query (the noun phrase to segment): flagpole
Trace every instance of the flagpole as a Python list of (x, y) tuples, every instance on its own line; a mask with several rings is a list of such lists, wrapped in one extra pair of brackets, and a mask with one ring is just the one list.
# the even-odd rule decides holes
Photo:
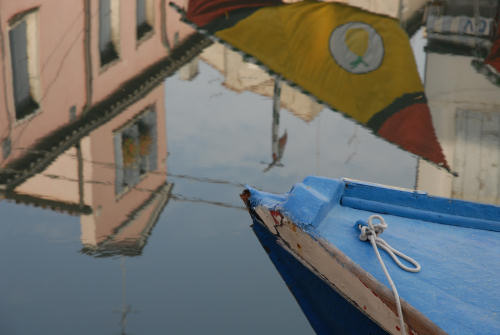
[(398, 9), (398, 19), (401, 27), (403, 27), (402, 18), (403, 4), (403, 0), (399, 0)]
[(478, 0), (474, 0), (473, 5), (474, 25), (475, 25), (474, 30), (475, 51), (475, 55), (476, 57), (480, 57), (479, 44), (479, 40), (478, 35), (479, 29), (480, 13), (479, 2)]
[(279, 139), (280, 107), (281, 85), (281, 81), (279, 76), (275, 77), (274, 86), (273, 104), (273, 108), (272, 137), (272, 150), (273, 162), (279, 155), (279, 143), (278, 137)]
[(126, 335), (126, 331), (127, 317), (131, 310), (130, 306), (126, 304), (126, 273), (125, 260), (124, 255), (120, 256), (120, 265), (122, 272), (122, 309), (121, 311), (122, 315), (120, 323), (121, 327), (121, 333), (122, 335)]

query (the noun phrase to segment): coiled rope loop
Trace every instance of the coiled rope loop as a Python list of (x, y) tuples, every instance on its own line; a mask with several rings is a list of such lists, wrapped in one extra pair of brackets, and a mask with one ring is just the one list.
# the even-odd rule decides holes
[[(386, 241), (379, 237), (379, 236), (388, 226), (382, 216), (378, 215), (371, 215), (368, 220), (368, 226), (359, 226), (361, 233), (359, 237), (361, 241), (367, 241), (369, 237), (375, 235), (375, 241), (378, 246), (386, 251), (391, 257), (399, 267), (406, 271), (411, 272), (419, 272), (421, 268), (420, 264), (412, 258), (389, 245)], [(415, 267), (409, 267), (400, 262), (398, 256), (410, 263)], [(376, 225), (372, 224), (374, 219), (378, 219), (380, 223)]]
[[(388, 227), (383, 217), (379, 215), (371, 215), (368, 220), (368, 225), (366, 226), (358, 224), (358, 228), (360, 229), (361, 233), (359, 237), (360, 241), (365, 241), (369, 240), (375, 252), (379, 262), (388, 280), (393, 291), (397, 308), (402, 334), (406, 335), (406, 330), (404, 324), (403, 316), (401, 306), (400, 299), (395, 285), (391, 278), (378, 250), (378, 246), (386, 251), (401, 269), (410, 272), (419, 272), (421, 268), (420, 264), (412, 258), (397, 250), (392, 247), (384, 240), (378, 236)], [(396, 255), (404, 259), (415, 266), (413, 267), (409, 267), (402, 264)], [(374, 225), (373, 222), (374, 219), (379, 220), (378, 224)]]

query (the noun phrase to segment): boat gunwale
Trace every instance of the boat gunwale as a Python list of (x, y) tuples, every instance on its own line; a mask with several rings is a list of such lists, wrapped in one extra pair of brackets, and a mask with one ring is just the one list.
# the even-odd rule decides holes
[(339, 205), (345, 207), (413, 219), (439, 224), (496, 232), (500, 232), (500, 206), (475, 202), (458, 199), (433, 196), (421, 191), (400, 188), (343, 178), (344, 188), (340, 198)]

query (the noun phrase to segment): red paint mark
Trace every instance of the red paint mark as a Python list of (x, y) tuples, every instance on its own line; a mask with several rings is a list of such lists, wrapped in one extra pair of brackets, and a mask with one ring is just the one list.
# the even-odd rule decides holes
[(363, 307), (364, 310), (367, 310), (367, 306), (365, 304)]
[(278, 211), (270, 211), (270, 213), (275, 223), (275, 225), (280, 225), (282, 217), (280, 212)]
[(271, 210), (270, 213), (273, 217), (278, 217), (280, 216), (280, 212), (279, 211)]
[(399, 326), (396, 325), (396, 328), (399, 332), (401, 330)]
[(415, 334), (410, 328), (409, 331), (410, 335), (415, 335)]

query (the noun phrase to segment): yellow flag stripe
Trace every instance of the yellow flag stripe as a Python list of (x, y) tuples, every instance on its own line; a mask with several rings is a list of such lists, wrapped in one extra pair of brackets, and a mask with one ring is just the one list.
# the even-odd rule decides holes
[[(254, 56), (269, 68), (301, 86), (334, 108), (365, 124), (375, 114), (391, 104), (397, 98), (408, 93), (422, 92), (423, 90), (407, 35), (399, 26), (398, 22), (394, 19), (365, 12), (359, 9), (339, 4), (306, 1), (294, 4), (263, 8), (229, 28), (215, 33), (218, 37), (239, 49)], [(341, 67), (334, 58), (330, 49), (330, 38), (335, 29), (344, 25), (361, 22), (373, 28), (381, 38), (384, 50), (383, 59), (379, 67), (372, 71), (361, 74), (356, 74), (349, 71), (349, 66)], [(368, 61), (359, 55), (361, 59), (355, 59), (349, 63), (351, 67), (364, 66)], [(364, 54), (362, 42), (354, 40), (355, 49)], [(340, 47), (340, 43), (336, 43), (333, 48)], [(362, 40), (363, 34), (358, 34)]]

